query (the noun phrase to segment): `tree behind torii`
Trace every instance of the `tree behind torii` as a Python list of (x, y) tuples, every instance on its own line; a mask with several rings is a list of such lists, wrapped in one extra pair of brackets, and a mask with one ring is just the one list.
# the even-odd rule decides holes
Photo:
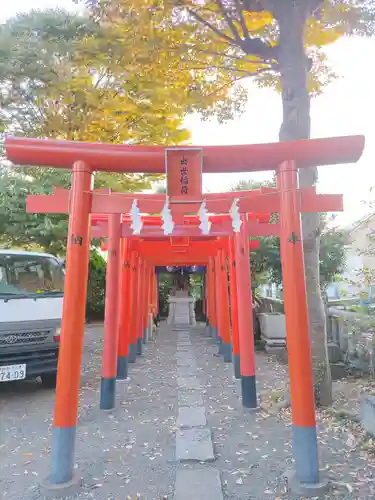
[[(149, 41), (151, 51), (156, 55), (167, 52), (171, 55), (171, 66), (178, 60), (176, 71), (190, 69), (195, 78), (194, 92), (204, 88), (207, 80), (212, 84), (212, 91), (206, 94), (206, 104), (201, 110), (205, 116), (218, 113), (221, 118), (226, 96), (230, 95), (235, 109), (241, 110), (246, 91), (238, 85), (239, 81), (251, 75), (261, 87), (272, 87), (281, 91), (283, 107), (283, 120), (280, 131), (280, 141), (310, 138), (310, 95), (316, 95), (335, 76), (328, 66), (321, 48), (346, 34), (372, 34), (374, 30), (374, 0), (155, 0), (114, 0), (103, 3), (97, 0), (84, 0), (96, 19), (115, 19), (119, 26), (121, 20), (128, 29), (131, 21), (142, 40)], [(319, 214), (304, 214), (302, 218), (310, 331), (317, 402), (326, 406), (332, 401), (330, 372), (327, 354), (324, 310), (319, 284)], [(302, 169), (299, 178), (301, 186), (311, 186), (317, 181), (317, 168)], [(143, 33), (140, 20), (146, 13), (154, 21), (155, 31)]]

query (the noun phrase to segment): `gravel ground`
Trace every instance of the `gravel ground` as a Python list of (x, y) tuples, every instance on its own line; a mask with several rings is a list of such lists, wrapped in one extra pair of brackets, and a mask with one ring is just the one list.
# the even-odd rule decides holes
[[(80, 473), (84, 478), (84, 489), (79, 498), (93, 498), (99, 500), (136, 498), (151, 499), (172, 499), (174, 484), (174, 426), (176, 415), (176, 382), (175, 345), (161, 335), (156, 344), (148, 344), (144, 354), (131, 369), (131, 382), (117, 386), (117, 408), (112, 411), (99, 411), (99, 399), (102, 335), (102, 327), (88, 328), (84, 356), (80, 411), (77, 433), (76, 458)], [(43, 390), (38, 383), (31, 383), (10, 384), (1, 391), (1, 429), (0, 453), (1, 457), (0, 498), (16, 500), (38, 500), (37, 483), (48, 474), (50, 459), (50, 433), (52, 421), (54, 392)]]
[[(277, 363), (274, 357), (263, 353), (256, 354), (257, 377), (257, 389), (262, 395), (262, 410), (256, 414), (247, 413), (242, 409), (239, 398), (239, 388), (233, 378), (233, 367), (214, 355), (217, 351), (203, 331), (198, 335), (192, 336), (198, 363), (202, 367), (206, 385), (206, 403), (208, 411), (208, 422), (212, 430), (217, 454), (216, 467), (220, 469), (226, 498), (232, 500), (268, 500), (301, 498), (287, 494), (283, 475), (285, 471), (294, 467), (291, 446), (291, 417), (290, 410), (282, 410), (276, 414), (269, 407), (266, 400), (277, 396), (285, 388), (288, 375), (286, 366)], [(363, 433), (359, 425), (333, 416), (332, 412), (318, 411), (317, 417), (318, 421), (320, 464), (323, 474), (331, 484), (330, 490), (325, 498), (352, 499), (374, 499), (375, 491), (375, 458), (371, 449), (362, 446)], [(336, 407), (341, 405), (347, 398), (337, 398)], [(341, 381), (338, 385), (341, 392), (345, 383)]]
[[(92, 498), (96, 500), (126, 500), (130, 499), (157, 500), (173, 498), (176, 467), (195, 467), (175, 463), (175, 421), (177, 413), (176, 353), (176, 333), (168, 329), (161, 330), (156, 342), (147, 346), (144, 354), (131, 369), (131, 382), (117, 386), (117, 408), (109, 412), (100, 411), (98, 406), (101, 362), (102, 326), (88, 327), (84, 354), (80, 412), (77, 437), (76, 460), (84, 480), (84, 488), (78, 499)], [(291, 455), (290, 410), (283, 410), (276, 415), (265, 409), (256, 414), (245, 413), (240, 403), (238, 387), (233, 378), (233, 367), (214, 355), (217, 350), (203, 328), (195, 328), (191, 337), (200, 377), (205, 386), (203, 393), (209, 427), (212, 431), (217, 461), (208, 465), (199, 464), (198, 467), (214, 467), (220, 470), (224, 494), (227, 500), (262, 500), (293, 499), (286, 492), (281, 473), (294, 466)], [(52, 422), (54, 393), (44, 389), (35, 381), (0, 386), (0, 498), (9, 500), (40, 500), (37, 483), (48, 474), (50, 459), (50, 433)], [(354, 499), (373, 499), (375, 494), (374, 481), (375, 460), (372, 454), (372, 443), (365, 439), (358, 425), (346, 420), (339, 420), (327, 412), (318, 412), (321, 467), (334, 486), (325, 498)], [(288, 370), (266, 354), (257, 353), (258, 389), (273, 399), (285, 385)]]

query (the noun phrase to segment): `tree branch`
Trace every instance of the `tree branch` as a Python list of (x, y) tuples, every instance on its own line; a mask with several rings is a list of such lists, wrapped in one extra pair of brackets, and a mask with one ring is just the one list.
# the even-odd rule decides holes
[(229, 87), (229, 86), (233, 85), (239, 81), (242, 80), (248, 76), (249, 75), (242, 75), (224, 84), (217, 89), (216, 89), (205, 97), (210, 97), (220, 92), (225, 88)]
[(259, 73), (257, 72), (259, 71), (253, 72), (241, 69), (238, 69), (234, 67), (229, 67), (214, 65), (208, 64), (204, 62), (197, 61), (198, 66), (201, 62), (202, 66), (200, 67), (193, 67), (190, 69), (195, 70), (201, 70), (216, 69), (222, 71), (234, 72), (239, 73), (243, 73), (247, 75), (248, 76), (253, 76)]
[(322, 0), (311, 0), (310, 11), (311, 15), (315, 17), (320, 15), (324, 4), (324, 1)]
[(247, 40), (249, 39), (248, 29), (247, 29), (243, 13), (243, 9), (241, 5), (240, 0), (235, 0), (236, 4), (236, 10), (239, 17), (239, 19), (241, 26), (244, 38)]
[(192, 47), (198, 52), (200, 52), (205, 54), (221, 56), (222, 57), (240, 61), (245, 62), (257, 64), (262, 63), (258, 60), (252, 60), (242, 57), (224, 53), (216, 52), (218, 51), (209, 50), (197, 49), (196, 47)]
[(277, 47), (273, 47), (258, 37), (259, 38), (250, 38), (241, 41), (240, 47), (246, 55), (254, 55), (260, 57), (266, 61), (277, 60)]
[(216, 0), (216, 4), (218, 5), (219, 9), (226, 21), (232, 33), (234, 38), (237, 43), (240, 43), (242, 40), (234, 23), (231, 18), (222, 1), (223, 0)]
[(188, 13), (196, 20), (203, 25), (211, 30), (220, 38), (228, 42), (229, 44), (234, 45), (238, 45), (238, 43), (232, 38), (228, 36), (205, 19), (198, 13), (187, 6), (185, 4), (183, 0), (178, 0), (177, 4), (185, 8)]
[(177, 4), (186, 9), (188, 13), (196, 19), (200, 23), (215, 33), (219, 37), (231, 45), (238, 47), (247, 55), (252, 55), (260, 57), (266, 61), (277, 60), (277, 47), (273, 47), (258, 37), (254, 38), (246, 37), (245, 39), (237, 38), (239, 39), (234, 39), (228, 36), (217, 28), (195, 11), (189, 8), (184, 2), (184, 0), (177, 0)]
[[(217, 70), (230, 72), (237, 73), (242, 73), (246, 76), (243, 77), (254, 76), (256, 76), (267, 71), (276, 71), (276, 68), (271, 66), (266, 68), (260, 68), (255, 71), (249, 71), (241, 69), (238, 69), (234, 67), (228, 67), (213, 65), (207, 65), (207, 63), (203, 62), (201, 63), (203, 67), (193, 67), (190, 69), (195, 70), (200, 70), (217, 69)], [(197, 65), (201, 62), (197, 61)]]
[(242, 75), (237, 77), (232, 80), (231, 81), (224, 84), (217, 89), (216, 89), (212, 92), (205, 97), (210, 97), (220, 92), (225, 88), (226, 88), (233, 85), (239, 81), (240, 81), (250, 76), (256, 76), (261, 73), (272, 70), (272, 68), (262, 68), (256, 72), (252, 73), (254, 74)]

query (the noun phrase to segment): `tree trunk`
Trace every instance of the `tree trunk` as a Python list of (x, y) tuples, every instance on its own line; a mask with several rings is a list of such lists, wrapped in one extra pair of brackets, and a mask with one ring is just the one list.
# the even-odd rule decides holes
[[(275, 15), (278, 21), (280, 30), (278, 59), (280, 66), (280, 81), (282, 94), (283, 118), (279, 137), (281, 141), (310, 138), (310, 100), (308, 90), (308, 70), (309, 62), (304, 50), (304, 27), (309, 14), (305, 1), (297, 1), (280, 2), (280, 9), (276, 9)], [(332, 403), (332, 386), (326, 339), (326, 327), (324, 306), (320, 289), (319, 264), (320, 231), (319, 222), (319, 214), (309, 213), (302, 215), (302, 226), (305, 270), (309, 324), (316, 402), (326, 407)], [(314, 185), (317, 179), (317, 168), (299, 169), (299, 186), (304, 187)]]

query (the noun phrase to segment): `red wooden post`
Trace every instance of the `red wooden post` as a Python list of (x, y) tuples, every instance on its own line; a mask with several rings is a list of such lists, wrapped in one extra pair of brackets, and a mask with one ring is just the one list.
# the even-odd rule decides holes
[(160, 315), (159, 314), (159, 310), (160, 306), (159, 301), (159, 276), (155, 271), (155, 294), (156, 312), (156, 316)]
[(145, 262), (145, 272), (144, 270), (145, 276), (144, 287), (143, 310), (143, 343), (146, 344), (148, 340), (148, 321), (149, 317), (150, 299), (149, 301), (150, 295), (150, 264), (147, 262)]
[(131, 251), (131, 276), (132, 274), (131, 283), (131, 302), (130, 300), (131, 307), (130, 322), (131, 328), (130, 335), (129, 352), (128, 363), (135, 363), (137, 355), (137, 335), (138, 315), (137, 311), (138, 303), (138, 296), (139, 276), (140, 272), (139, 265), (140, 257), (136, 251)]
[(241, 379), (240, 362), (239, 330), (238, 317), (238, 306), (236, 264), (235, 253), (234, 239), (232, 236), (229, 240), (229, 263), (230, 285), (230, 293), (231, 315), (232, 342), (234, 370), (235, 378)]
[(109, 217), (108, 258), (107, 262), (106, 279), (105, 313), (104, 328), (104, 334), (103, 355), (100, 404), (100, 409), (111, 409), (115, 407), (115, 393), (117, 370), (117, 366), (119, 335), (119, 324), (121, 279), (122, 270), (121, 261), (121, 214), (111, 214)]
[(47, 492), (55, 487), (59, 489), (59, 485), (73, 483), (79, 484), (78, 478), (74, 478), (74, 459), (77, 417), (79, 395), (81, 362), (85, 320), (89, 256), (90, 248), (90, 216), (92, 195), (91, 194), (93, 176), (90, 166), (78, 160), (73, 167), (70, 212), (67, 246), (66, 271), (61, 338), (59, 357), (54, 419), (52, 438), (52, 466), (51, 475), (42, 486), (42, 491)]
[(225, 362), (232, 362), (232, 349), (230, 331), (229, 295), (228, 292), (228, 276), (226, 258), (224, 250), (220, 248), (218, 258), (218, 265), (220, 266), (218, 270), (219, 280), (219, 299), (220, 333), (222, 341), (222, 351)]
[(208, 261), (206, 268), (205, 286), (206, 302), (206, 318), (207, 328), (210, 336), (212, 336), (211, 323), (210, 324), (211, 319), (212, 309), (210, 293), (210, 264)]
[(216, 311), (217, 327), (218, 354), (223, 354), (222, 343), (222, 331), (223, 327), (222, 322), (222, 316), (220, 312), (222, 305), (221, 301), (220, 284), (220, 269), (221, 265), (220, 260), (220, 256), (219, 251), (214, 260), (215, 265), (214, 266), (215, 288)]
[(117, 380), (128, 380), (128, 363), (131, 322), (131, 284), (132, 275), (131, 268), (131, 244), (129, 239), (122, 239), (122, 277), (121, 286), (120, 307), (119, 342), (117, 366)]
[(314, 392), (308, 323), (308, 316), (305, 281), (299, 199), (297, 191), (297, 169), (294, 162), (289, 161), (281, 164), (277, 171), (277, 179), (281, 194), (280, 226), (280, 245), (283, 276), (284, 304), (286, 321), (288, 356), (292, 410), (293, 434), (293, 446), (296, 470), (296, 480), (301, 483), (316, 484), (319, 480), (316, 424), (315, 415)]
[(215, 257), (209, 257), (208, 270), (208, 275), (209, 279), (208, 283), (209, 287), (208, 295), (209, 305), (209, 322), (211, 333), (212, 338), (217, 340), (218, 332), (217, 316), (216, 303), (216, 297), (215, 266)]
[(241, 379), (242, 397), (243, 406), (250, 408), (257, 408), (257, 403), (255, 369), (254, 339), (253, 328), (252, 299), (249, 245), (248, 237), (245, 228), (246, 217), (242, 217), (243, 222), (240, 232), (234, 234), (235, 248), (237, 288), (238, 310), (239, 338)]
[(152, 316), (149, 315), (148, 327), (148, 331), (149, 339), (153, 341), (153, 330), (154, 320), (156, 316), (156, 309), (155, 292), (156, 288), (155, 283), (156, 277), (155, 266), (151, 265), (150, 268), (150, 276), (149, 299), (150, 307), (149, 311), (151, 315)]
[(155, 268), (152, 264), (150, 272), (150, 308), (152, 313), (152, 317), (155, 318), (156, 314), (156, 310), (155, 295), (156, 286), (155, 282), (156, 276), (155, 272)]
[(137, 340), (136, 344), (137, 354), (139, 356), (143, 354), (143, 333), (144, 311), (144, 300), (145, 278), (145, 261), (143, 257), (139, 257), (139, 276), (138, 280), (137, 303), (137, 307), (135, 311), (137, 318)]

